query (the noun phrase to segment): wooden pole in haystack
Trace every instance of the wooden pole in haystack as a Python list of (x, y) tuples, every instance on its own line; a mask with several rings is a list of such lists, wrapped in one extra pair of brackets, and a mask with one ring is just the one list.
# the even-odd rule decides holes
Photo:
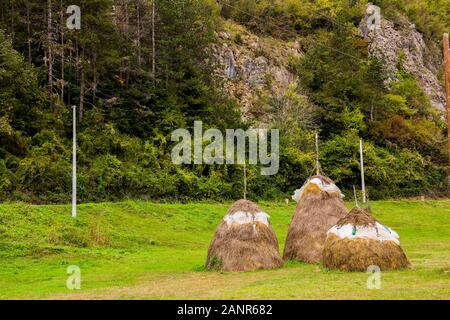
[(446, 32), (443, 37), (443, 47), (444, 67), (445, 85), (446, 93), (447, 111), (448, 133), (448, 145), (449, 157), (448, 180), (448, 185), (450, 190), (450, 57), (449, 36)]
[(315, 136), (315, 140), (316, 158), (316, 164), (315, 162), (316, 170), (316, 175), (320, 175), (320, 171), (319, 154), (319, 140), (318, 133), (316, 133)]
[(355, 207), (358, 208), (359, 208), (358, 200), (357, 196), (356, 189), (355, 185), (353, 185), (353, 191), (354, 195)]
[(244, 197), (242, 198), (246, 199), (247, 193), (247, 179), (246, 164), (246, 160), (244, 159), (243, 169), (244, 173), (243, 171), (244, 185), (243, 195)]
[(362, 196), (362, 201), (364, 205), (366, 202), (366, 190), (365, 185), (364, 168), (363, 149), (363, 141), (364, 140), (360, 139), (360, 160), (361, 178)]

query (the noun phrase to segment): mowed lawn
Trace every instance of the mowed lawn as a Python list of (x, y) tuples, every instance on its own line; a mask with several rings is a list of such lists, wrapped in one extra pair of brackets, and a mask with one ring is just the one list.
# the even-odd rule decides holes
[[(209, 243), (217, 226), (230, 204), (197, 203), (193, 204), (162, 204), (129, 201), (118, 203), (83, 204), (78, 207), (78, 219), (72, 219), (69, 205), (34, 206), (20, 203), (0, 204), (0, 299), (267, 299), (450, 299), (450, 201), (385, 201), (371, 203), (375, 217), (399, 233), (402, 245), (413, 266), (408, 270), (381, 272), (381, 290), (369, 290), (366, 284), (369, 275), (363, 272), (351, 273), (327, 270), (319, 264), (288, 262), (283, 269), (237, 273), (206, 272), (203, 267)], [(282, 249), (295, 204), (262, 202), (261, 206), (270, 216)], [(67, 269), (72, 264), (81, 269), (81, 290), (70, 290), (66, 288)]]

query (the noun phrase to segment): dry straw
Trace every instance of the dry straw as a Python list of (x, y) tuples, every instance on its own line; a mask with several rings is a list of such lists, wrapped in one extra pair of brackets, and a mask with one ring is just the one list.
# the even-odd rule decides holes
[[(216, 231), (209, 248), (206, 264), (206, 268), (215, 270), (226, 271), (246, 271), (260, 269), (270, 269), (282, 267), (283, 262), (280, 256), (278, 242), (276, 235), (268, 220), (266, 224), (257, 220), (246, 223), (239, 223), (235, 222), (230, 224), (223, 219)], [(243, 199), (234, 203), (227, 213), (227, 218), (238, 212), (242, 212), (250, 214), (254, 219), (261, 210), (258, 205), (248, 200)]]
[[(342, 238), (330, 232), (327, 237), (323, 252), (323, 263), (325, 267), (332, 269), (337, 269), (345, 271), (366, 271), (369, 266), (374, 265), (378, 266), (381, 270), (398, 269), (405, 268), (410, 265), (402, 249), (396, 242), (389, 240), (385, 240), (381, 241), (377, 239), (354, 237), (350, 238), (348, 237)], [(348, 215), (338, 221), (337, 226), (342, 226), (348, 224), (352, 225), (355, 229), (371, 227), (376, 228), (376, 221), (366, 209), (354, 208)]]
[[(336, 188), (339, 192), (331, 192), (323, 189), (315, 183), (309, 183), (302, 193), (295, 211), (287, 234), (283, 257), (284, 260), (295, 259), (311, 263), (320, 262), (322, 259), (323, 246), (329, 229), (336, 224), (338, 220), (345, 216), (348, 212), (342, 199), (340, 191)], [(308, 179), (307, 183), (313, 179), (319, 179), (323, 184), (330, 185), (334, 184), (332, 180), (319, 174)]]

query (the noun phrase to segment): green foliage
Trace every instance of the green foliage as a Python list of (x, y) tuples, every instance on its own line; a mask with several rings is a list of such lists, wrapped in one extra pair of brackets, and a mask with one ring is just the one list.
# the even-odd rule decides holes
[(42, 92), (39, 87), (36, 73), (34, 69), (27, 66), (22, 57), (18, 52), (13, 49), (11, 39), (6, 36), (4, 32), (0, 28), (0, 156), (5, 157), (7, 153), (19, 156), (24, 156), (29, 140), (27, 137), (36, 133), (40, 125), (42, 125), (43, 97)]
[(441, 41), (443, 32), (448, 32), (450, 25), (448, 17), (450, 14), (449, 4), (447, 0), (377, 0), (372, 2), (377, 5), (381, 6), (388, 17), (397, 21), (401, 21), (400, 14), (406, 15), (413, 21), (420, 32), (424, 33), (427, 38)]
[[(425, 194), (437, 194), (445, 192), (446, 188), (445, 178), (446, 174), (445, 168), (433, 163), (432, 158), (406, 148), (398, 149), (387, 149), (366, 141), (363, 146), (366, 183), (368, 187), (368, 194), (371, 199), (377, 199), (387, 197), (401, 197)], [(336, 136), (322, 145), (321, 160), (324, 172), (335, 180), (343, 189), (345, 194), (352, 195), (352, 185), (360, 185), (359, 166), (359, 137), (354, 133), (350, 132), (343, 136)]]
[(434, 162), (441, 163), (445, 161), (445, 146), (446, 142), (442, 128), (445, 126), (441, 117), (437, 111), (433, 109), (428, 99), (413, 77), (403, 71), (398, 74), (398, 80), (392, 83), (390, 88), (390, 92), (381, 97), (383, 108), (374, 113), (374, 120), (369, 125), (372, 139), (382, 146), (400, 148), (407, 148), (426, 156), (432, 156)]
[[(173, 201), (186, 201), (194, 199), (234, 199), (243, 197), (243, 168), (239, 166), (174, 165), (170, 158), (172, 131), (181, 127), (192, 129), (194, 120), (202, 120), (205, 128), (247, 128), (259, 124), (241, 119), (240, 108), (236, 101), (223, 96), (213, 78), (207, 50), (216, 39), (215, 33), (220, 27), (222, 18), (234, 20), (257, 34), (292, 41), (297, 39), (305, 55), (290, 58), (290, 71), (300, 79), (291, 84), (283, 95), (271, 97), (261, 109), (268, 113), (269, 126), (280, 130), (280, 170), (276, 176), (260, 176), (260, 166), (247, 166), (249, 197), (255, 199), (288, 198), (312, 172), (314, 165), (314, 133), (320, 132), (322, 168), (347, 192), (359, 181), (357, 148), (359, 136), (365, 139), (367, 151), (367, 182), (372, 198), (407, 196), (424, 193), (439, 194), (444, 190), (446, 154), (445, 141), (446, 125), (414, 78), (399, 65), (398, 79), (386, 87), (382, 61), (367, 57), (367, 44), (359, 37), (357, 29), (367, 1), (225, 0), (190, 0), (160, 1), (156, 3), (155, 36), (155, 71), (153, 75), (151, 1), (117, 3), (113, 16), (113, 0), (80, 1), (83, 15), (81, 31), (70, 31), (54, 16), (52, 38), (48, 38), (47, 25), (42, 23), (46, 8), (40, 1), (17, 1), (12, 5), (0, 4), (1, 12), (8, 18), (0, 20), (0, 67), (0, 200), (22, 200), (36, 203), (69, 201), (71, 191), (71, 145), (72, 123), (69, 105), (80, 105), (80, 95), (84, 87), (84, 113), (78, 124), (78, 194), (81, 202), (137, 198)], [(404, 13), (414, 20), (432, 45), (437, 33), (448, 27), (445, 10), (437, 10), (442, 2), (403, 0), (376, 2), (388, 16), (400, 24)], [(48, 47), (52, 48), (54, 85), (52, 93), (47, 92)], [(63, 2), (53, 2), (53, 13), (68, 4)], [(241, 45), (244, 39), (238, 32), (232, 41)], [(66, 55), (63, 68), (61, 52)], [(267, 89), (271, 91), (271, 82), (267, 80)], [(62, 93), (61, 82), (66, 84)], [(27, 28), (28, 16), (31, 30)]]

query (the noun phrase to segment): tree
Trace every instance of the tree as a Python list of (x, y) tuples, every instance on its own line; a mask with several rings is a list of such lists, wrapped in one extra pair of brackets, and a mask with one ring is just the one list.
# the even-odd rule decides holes
[(39, 131), (42, 124), (42, 113), (45, 109), (44, 104), (45, 100), (42, 88), (39, 87), (36, 71), (24, 61), (23, 56), (13, 49), (12, 44), (12, 40), (6, 36), (4, 32), (0, 29), (0, 64), (2, 67), (0, 70), (0, 157), (3, 158), (10, 154), (17, 156), (23, 156), (27, 153), (28, 137), (32, 136)]

